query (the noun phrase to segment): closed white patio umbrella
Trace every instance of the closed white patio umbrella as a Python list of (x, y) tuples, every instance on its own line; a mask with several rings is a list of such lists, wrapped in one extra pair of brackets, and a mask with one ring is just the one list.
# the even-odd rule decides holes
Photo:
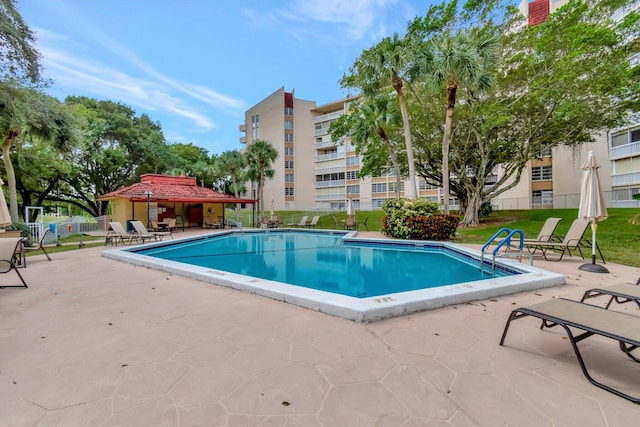
[[(8, 226), (12, 223), (9, 211), (4, 194), (1, 188), (0, 189), (0, 227), (4, 228)], [(0, 188), (4, 183), (0, 178)]]
[(350, 197), (347, 201), (347, 209), (346, 213), (348, 217), (355, 216), (355, 207), (353, 201), (354, 200)]
[(597, 172), (598, 166), (596, 159), (592, 151), (590, 151), (586, 160), (582, 166), (583, 172), (581, 187), (581, 194), (578, 218), (589, 220), (591, 222), (592, 236), (592, 263), (581, 265), (579, 269), (592, 272), (606, 273), (610, 272), (603, 266), (596, 263), (596, 242), (597, 222), (605, 220), (608, 216), (601, 189)]

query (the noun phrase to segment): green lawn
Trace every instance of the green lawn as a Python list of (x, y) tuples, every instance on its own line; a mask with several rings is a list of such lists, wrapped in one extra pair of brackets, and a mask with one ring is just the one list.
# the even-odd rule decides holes
[[(560, 236), (564, 235), (577, 215), (577, 209), (549, 209), (547, 210), (528, 210), (496, 211), (489, 217), (482, 219), (479, 227), (473, 228), (460, 228), (454, 242), (483, 244), (502, 227), (508, 227), (512, 229), (521, 229), (527, 238), (536, 237), (545, 220), (549, 217), (558, 217), (563, 218), (556, 231)], [(640, 209), (608, 209), (609, 218), (598, 225), (597, 239), (606, 261), (637, 267), (640, 267), (640, 225), (631, 225), (629, 220), (640, 213)], [(367, 227), (372, 231), (381, 231), (383, 224), (383, 213), (380, 209), (376, 211), (358, 211), (356, 215), (357, 222), (361, 224), (368, 218)], [(334, 212), (330, 213), (320, 213), (321, 217), (317, 228), (326, 229), (335, 229), (333, 217), (337, 218), (338, 224), (347, 217), (345, 212)], [(277, 211), (275, 215), (284, 215), (284, 224), (298, 223), (303, 215), (309, 215), (309, 222), (314, 214), (310, 212), (288, 211)], [(87, 245), (100, 245), (104, 244), (104, 238), (93, 239), (84, 235), (82, 241)], [(48, 252), (54, 252), (78, 249), (79, 245), (73, 245), (47, 248)], [(79, 242), (80, 238), (75, 236), (62, 242)], [(249, 218), (240, 217), (241, 222), (247, 225), (251, 223)], [(586, 233), (590, 236), (590, 229)]]

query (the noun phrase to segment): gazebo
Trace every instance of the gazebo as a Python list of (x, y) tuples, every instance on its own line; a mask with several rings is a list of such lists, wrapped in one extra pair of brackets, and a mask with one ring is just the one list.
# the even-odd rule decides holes
[(178, 176), (172, 176), (157, 174), (143, 174), (140, 182), (100, 196), (97, 200), (109, 200), (111, 204), (111, 212), (112, 220), (127, 224), (131, 220), (139, 220), (146, 224), (154, 220), (160, 222), (176, 217), (177, 227), (202, 227), (207, 217), (209, 223), (225, 222), (225, 204), (255, 204), (258, 200), (250, 199), (236, 198), (211, 189), (197, 186), (196, 177)]

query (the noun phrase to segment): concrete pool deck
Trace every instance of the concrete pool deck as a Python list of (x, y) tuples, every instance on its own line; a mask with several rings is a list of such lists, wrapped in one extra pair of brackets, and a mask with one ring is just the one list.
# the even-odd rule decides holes
[[(529, 318), (513, 323), (504, 348), (497, 345), (508, 315), (513, 308), (555, 297), (577, 299), (592, 286), (634, 281), (640, 276), (640, 269), (607, 263), (610, 274), (589, 273), (577, 269), (585, 260), (565, 257), (561, 262), (549, 262), (536, 258), (533, 265), (566, 275), (566, 285), (451, 306), (370, 323), (357, 323), (262, 297), (104, 258), (101, 247), (52, 254), (52, 263), (41, 255), (30, 257), (28, 267), (20, 271), (31, 288), (0, 288), (0, 425), (15, 426), (379, 426), (546, 426), (615, 426), (636, 425), (640, 407), (593, 386), (584, 378), (569, 343), (560, 329), (540, 331), (536, 319)], [(594, 337), (579, 344), (595, 376), (616, 384), (631, 394), (640, 395), (640, 367), (621, 353), (614, 341)], [(17, 276), (13, 272), (0, 276), (0, 284), (15, 284)], [(614, 308), (640, 315), (638, 307), (627, 304)], [(376, 233), (360, 233), (366, 236), (381, 237)], [(190, 229), (184, 235), (202, 232)]]

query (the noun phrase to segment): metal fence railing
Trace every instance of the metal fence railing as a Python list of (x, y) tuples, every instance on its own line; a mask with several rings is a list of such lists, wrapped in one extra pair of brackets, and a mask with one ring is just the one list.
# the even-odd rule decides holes
[(69, 237), (75, 235), (81, 235), (87, 232), (100, 231), (107, 231), (110, 217), (105, 215), (95, 218), (79, 217), (71, 217), (58, 221), (52, 222), (46, 225), (40, 224), (40, 228), (37, 223), (28, 225), (32, 230), (32, 235), (34, 240), (39, 240), (46, 226), (51, 232), (45, 237), (45, 243), (52, 243)]

